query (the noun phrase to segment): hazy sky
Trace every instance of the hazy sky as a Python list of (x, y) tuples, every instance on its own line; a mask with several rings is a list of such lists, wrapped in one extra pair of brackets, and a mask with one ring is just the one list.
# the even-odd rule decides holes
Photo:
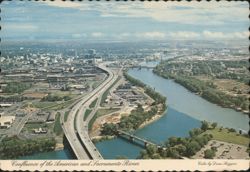
[(139, 2), (112, 2), (100, 1), (102, 2), (93, 1), (73, 2), (69, 1), (65, 2), (58, 0), (54, 2), (48, 1), (43, 2), (29, 1), (24, 2), (18, 1), (4, 1), (1, 5), (1, 23), (2, 29), (0, 33), (2, 40), (47, 40), (52, 39), (61, 40), (104, 40), (117, 41), (150, 40), (187, 39), (197, 39), (202, 40), (213, 39), (230, 39), (235, 40), (243, 39), (247, 40), (249, 35), (248, 30), (249, 24), (248, 13), (248, 2), (186, 2)]

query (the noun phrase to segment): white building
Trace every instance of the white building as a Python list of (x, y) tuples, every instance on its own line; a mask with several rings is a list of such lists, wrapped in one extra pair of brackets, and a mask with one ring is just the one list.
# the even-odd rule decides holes
[(10, 128), (15, 119), (15, 116), (3, 116), (1, 113), (0, 116), (0, 128)]

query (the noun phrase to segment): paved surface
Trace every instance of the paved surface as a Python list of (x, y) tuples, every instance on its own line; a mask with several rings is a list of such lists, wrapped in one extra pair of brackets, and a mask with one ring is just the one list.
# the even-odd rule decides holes
[[(86, 109), (90, 104), (90, 103), (96, 99), (96, 98), (100, 98), (103, 93), (106, 90), (114, 83), (117, 77), (117, 76), (112, 73), (112, 71), (103, 66), (100, 65), (99, 67), (108, 72), (109, 76), (107, 80), (106, 80), (101, 84), (94, 90), (79, 101), (71, 110), (69, 114), (68, 119), (62, 126), (65, 134), (78, 160), (79, 159), (103, 159), (101, 155), (98, 151), (95, 146), (92, 142), (88, 134), (88, 124), (91, 119), (94, 115), (96, 113), (91, 113), (86, 120), (87, 121), (83, 121), (83, 117)], [(99, 103), (99, 99), (97, 103)], [(96, 111), (96, 107), (95, 110), (93, 111)]]

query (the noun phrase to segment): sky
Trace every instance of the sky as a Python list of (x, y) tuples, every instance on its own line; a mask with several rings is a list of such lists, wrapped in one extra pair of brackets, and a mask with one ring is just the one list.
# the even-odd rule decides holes
[(249, 13), (249, 7), (247, 2), (231, 2), (223, 1), (218, 2), (214, 1), (210, 2), (205, 1), (201, 2), (189, 2), (185, 1), (177, 2), (166, 2), (162, 1), (158, 2), (143, 2), (139, 1), (133, 2), (129, 1), (125, 2), (89, 1), (63, 1), (59, 0), (51, 1), (14, 1), (4, 1), (1, 5), (1, 30), (0, 34), (2, 41), (19, 40), (72, 40), (95, 41), (133, 41), (156, 40), (247, 40), (249, 34), (248, 29), (249, 25), (249, 21), (248, 17)]

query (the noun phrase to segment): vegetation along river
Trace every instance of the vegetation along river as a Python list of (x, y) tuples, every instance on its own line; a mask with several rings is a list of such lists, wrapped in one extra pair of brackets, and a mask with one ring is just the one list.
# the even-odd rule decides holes
[[(207, 101), (197, 95), (193, 94), (183, 87), (171, 80), (168, 80), (158, 76), (149, 69), (130, 69), (129, 74), (147, 84), (163, 95), (167, 97), (167, 101), (168, 109), (164, 116), (157, 121), (143, 128), (136, 131), (135, 134), (139, 136), (160, 144), (167, 140), (171, 136), (183, 137), (188, 136), (188, 131), (192, 129), (200, 126), (200, 120), (206, 120), (212, 122), (216, 122), (220, 125), (226, 127), (234, 128), (237, 130), (241, 129), (247, 131), (249, 130), (248, 121), (249, 121), (248, 116), (240, 112), (218, 106)], [(132, 144), (120, 138), (117, 138), (96, 143), (98, 149), (105, 159), (114, 159), (120, 156), (125, 156), (131, 159), (135, 159), (139, 154), (141, 147)], [(58, 153), (50, 154), (50, 159), (70, 159), (73, 157), (63, 151)], [(47, 158), (46, 153), (39, 155), (29, 156), (29, 158), (39, 159)]]

